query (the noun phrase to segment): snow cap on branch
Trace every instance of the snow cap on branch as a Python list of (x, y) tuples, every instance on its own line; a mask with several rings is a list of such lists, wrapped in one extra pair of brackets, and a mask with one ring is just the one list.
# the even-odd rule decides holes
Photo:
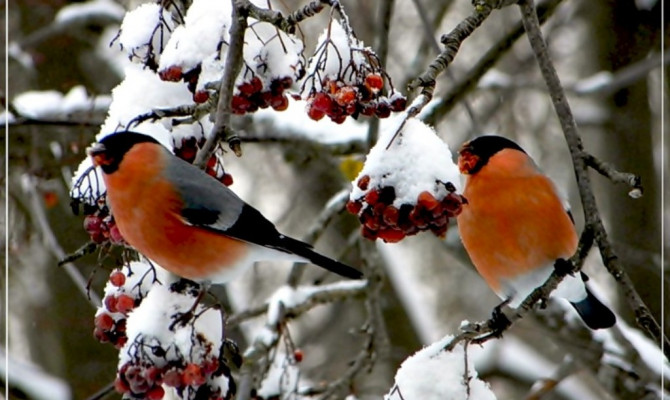
[[(473, 362), (465, 351), (461, 342), (451, 352), (442, 350), (453, 338), (450, 334), (439, 341), (424, 348), (408, 358), (402, 363), (396, 374), (394, 386), (384, 398), (386, 400), (414, 399), (431, 400), (460, 400), (464, 399), (495, 400), (496, 398), (487, 383), (479, 379), (473, 366)], [(466, 364), (468, 368), (467, 375), (465, 369)]]

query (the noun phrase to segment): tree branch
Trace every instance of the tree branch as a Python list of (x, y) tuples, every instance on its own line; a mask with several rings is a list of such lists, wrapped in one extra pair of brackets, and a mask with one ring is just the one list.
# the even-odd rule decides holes
[(214, 126), (204, 145), (198, 152), (194, 164), (203, 168), (214, 152), (219, 140), (226, 140), (233, 151), (237, 156), (241, 156), (240, 139), (231, 127), (231, 103), (235, 81), (241, 69), (243, 62), (244, 33), (247, 27), (247, 15), (244, 11), (243, 0), (233, 0), (230, 34), (230, 41), (224, 67), (224, 73), (219, 90), (217, 107), (215, 115)]
[[(473, 67), (469, 68), (465, 76), (443, 96), (438, 105), (430, 109), (426, 114), (424, 120), (429, 123), (435, 123), (438, 118), (445, 115), (469, 93), (475, 88), (480, 80), (513, 45), (522, 37), (525, 32), (523, 25), (520, 21), (513, 27), (509, 33), (486, 52)], [(552, 15), (562, 0), (549, 0), (538, 5), (538, 17), (542, 25)]]

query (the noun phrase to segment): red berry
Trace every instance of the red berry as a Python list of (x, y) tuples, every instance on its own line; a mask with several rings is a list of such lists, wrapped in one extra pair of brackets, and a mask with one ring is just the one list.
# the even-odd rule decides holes
[(391, 110), (395, 112), (404, 111), (406, 108), (407, 103), (407, 99), (404, 97), (395, 97), (391, 102), (390, 106)]
[(100, 329), (104, 331), (111, 331), (115, 324), (114, 320), (109, 314), (105, 313), (102, 313), (95, 317), (94, 322), (95, 326)]
[(357, 184), (358, 188), (364, 191), (367, 190), (370, 180), (370, 176), (368, 175), (364, 175), (358, 180)]
[(126, 294), (121, 294), (118, 296), (117, 303), (117, 307), (118, 311), (124, 314), (126, 314), (130, 311), (135, 307), (135, 303), (134, 299), (130, 296)]
[(360, 211), (362, 207), (362, 203), (359, 201), (348, 201), (346, 207), (348, 212), (352, 214), (357, 215)]
[(319, 110), (325, 113), (329, 113), (331, 111), (333, 103), (332, 97), (325, 93), (320, 92), (315, 94), (310, 104), (312, 108)]
[(463, 197), (457, 194), (453, 193), (448, 193), (441, 202), (444, 208), (451, 216), (455, 216), (459, 215), (462, 209)]
[(270, 104), (273, 109), (277, 111), (283, 111), (287, 109), (289, 105), (288, 97), (284, 95), (280, 95), (282, 96), (273, 96), (271, 100), (271, 104)]
[(372, 205), (376, 204), (379, 198), (379, 193), (376, 189), (372, 189), (366, 194), (364, 198), (366, 202), (370, 205)]
[(116, 224), (112, 224), (109, 228), (109, 239), (113, 242), (111, 243), (119, 244), (124, 242), (124, 239), (120, 232), (119, 228)]
[(202, 370), (205, 375), (211, 375), (215, 373), (218, 369), (219, 367), (219, 363), (218, 359), (214, 358), (211, 359), (204, 362)]
[(315, 108), (311, 105), (308, 105), (308, 108), (307, 113), (310, 118), (316, 121), (320, 120), (324, 117), (326, 113), (323, 111)]
[(303, 354), (302, 350), (298, 349), (295, 349), (293, 355), (295, 362), (300, 363), (303, 359), (304, 354)]
[(365, 80), (365, 84), (368, 88), (374, 92), (378, 91), (382, 88), (384, 83), (381, 75), (375, 73), (371, 73), (366, 76)]
[(109, 280), (112, 285), (116, 287), (120, 287), (124, 285), (126, 280), (126, 277), (124, 273), (117, 269), (110, 274), (110, 276)]
[(240, 93), (244, 96), (249, 97), (257, 93), (261, 92), (263, 88), (263, 84), (259, 77), (254, 76), (250, 81), (244, 82), (238, 86)]
[(146, 380), (151, 383), (156, 383), (160, 384), (161, 382), (161, 369), (155, 366), (151, 366), (145, 370), (144, 375)]
[(93, 332), (95, 339), (99, 341), (101, 343), (106, 343), (110, 341), (110, 339), (107, 331), (104, 331), (103, 329), (96, 327)]
[(190, 163), (194, 162), (197, 152), (197, 148), (195, 144), (191, 145), (184, 142), (179, 149), (175, 149), (175, 155), (180, 158)]
[(201, 90), (196, 92), (193, 96), (193, 101), (196, 103), (204, 103), (209, 99), (209, 95), (208, 91), (204, 90)]
[(431, 193), (427, 191), (422, 191), (418, 197), (417, 204), (426, 210), (431, 211), (438, 207), (440, 203)]
[(234, 114), (242, 114), (246, 113), (250, 109), (252, 105), (251, 101), (247, 98), (239, 95), (234, 95), (231, 101), (231, 109)]
[(104, 233), (102, 232), (95, 232), (97, 233), (92, 233), (90, 234), (91, 240), (95, 243), (100, 244), (104, 242), (107, 239)]
[(233, 183), (233, 178), (231, 174), (225, 173), (224, 174), (220, 180), (225, 186), (231, 186)]
[(365, 238), (373, 241), (377, 239), (378, 235), (376, 231), (364, 225), (364, 226), (361, 227), (361, 235)]
[(376, 108), (374, 104), (367, 104), (360, 107), (359, 106), (360, 110), (359, 110), (361, 114), (367, 116), (371, 116), (375, 114), (375, 112)]
[(180, 372), (175, 369), (170, 369), (163, 374), (163, 383), (168, 386), (177, 388), (182, 387), (182, 378)]
[(216, 155), (212, 155), (208, 160), (207, 164), (207, 168), (212, 168), (212, 169), (216, 166), (217, 162), (217, 158)]
[(163, 399), (165, 393), (163, 388), (160, 386), (154, 386), (147, 392), (146, 393), (145, 397), (149, 400), (159, 400)]
[(263, 88), (263, 84), (260, 78), (256, 76), (254, 76), (250, 81), (254, 93), (256, 93), (261, 92), (261, 91)]
[(406, 236), (403, 232), (399, 230), (391, 228), (386, 229), (382, 229), (379, 233), (379, 237), (385, 242), (390, 243), (395, 243), (400, 241)]
[(107, 310), (112, 313), (115, 313), (119, 311), (117, 305), (117, 298), (113, 295), (109, 295), (104, 298), (104, 305)]
[(338, 114), (340, 113), (332, 115), (330, 117), (332, 121), (338, 124), (341, 124), (346, 120), (347, 116), (346, 114)]
[(185, 368), (182, 377), (182, 381), (185, 386), (199, 386), (205, 383), (206, 380), (199, 365), (193, 363), (189, 363)]
[(159, 76), (161, 80), (174, 82), (179, 81), (182, 77), (182, 67), (173, 65), (159, 72)]
[(392, 205), (388, 205), (390, 206), (385, 207), (383, 212), (382, 214), (384, 222), (388, 225), (392, 227), (397, 226), (399, 218), (399, 209)]
[(375, 115), (380, 118), (386, 118), (390, 116), (391, 111), (390, 107), (388, 103), (384, 101), (379, 101), (377, 104), (375, 111)]
[(257, 94), (252, 97), (253, 101), (254, 104), (263, 109), (267, 108), (271, 105), (273, 96), (271, 92), (269, 91), (265, 91), (267, 92), (262, 92)]
[(87, 215), (84, 219), (84, 223), (83, 223), (85, 231), (91, 235), (100, 232), (102, 228), (103, 223), (101, 218), (97, 216), (93, 215)]
[(355, 102), (356, 98), (356, 92), (354, 88), (350, 86), (344, 86), (336, 92), (334, 97), (336, 102), (341, 106), (346, 106)]
[(125, 336), (119, 336), (115, 344), (115, 348), (120, 349), (124, 347), (124, 346), (127, 342), (128, 338)]

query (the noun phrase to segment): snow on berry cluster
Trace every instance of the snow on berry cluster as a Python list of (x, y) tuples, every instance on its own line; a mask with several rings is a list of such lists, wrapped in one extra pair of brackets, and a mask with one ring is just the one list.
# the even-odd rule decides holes
[(224, 337), (222, 317), (218, 310), (198, 304), (192, 314), (188, 314), (198, 298), (199, 286), (187, 281), (181, 280), (169, 284), (164, 280), (153, 284), (141, 303), (130, 312), (125, 323), (127, 339), (119, 352), (119, 360), (115, 388), (126, 399), (143, 399), (156, 400), (161, 399), (169, 392), (181, 399), (223, 400), (234, 396), (235, 386), (230, 374), (229, 362), (239, 363), (238, 360), (227, 360), (222, 349), (230, 347)]
[(451, 152), (447, 145), (438, 137), (433, 129), (415, 118), (398, 117), (397, 123), (389, 124), (380, 134), (380, 139), (367, 156), (363, 169), (353, 183), (353, 187), (347, 207), (348, 211), (358, 216), (362, 225), (361, 232), (364, 237), (373, 240), (380, 238), (386, 242), (397, 242), (408, 236), (427, 230), (442, 238), (446, 233), (449, 220), (459, 214), (464, 198), (457, 193), (460, 184), (458, 167), (453, 162)]
[[(363, 43), (345, 31), (338, 21), (333, 20), (319, 38), (315, 54), (310, 59), (302, 91), (303, 98), (308, 101), (307, 110), (309, 117), (318, 121), (327, 115), (333, 122), (343, 123), (349, 115), (356, 118), (360, 115), (373, 116), (384, 118), (389, 117), (392, 111), (403, 111), (406, 107), (406, 98), (400, 93), (394, 90), (389, 77), (382, 68), (378, 58), (372, 49), (364, 47)], [(389, 87), (385, 91), (385, 80)]]
[(104, 292), (103, 304), (97, 310), (94, 321), (94, 336), (102, 343), (110, 343), (118, 348), (122, 348), (127, 342), (126, 329), (126, 321), (130, 312), (140, 304), (157, 278), (155, 269), (147, 264), (138, 262), (132, 262), (122, 268), (113, 270), (110, 274)]

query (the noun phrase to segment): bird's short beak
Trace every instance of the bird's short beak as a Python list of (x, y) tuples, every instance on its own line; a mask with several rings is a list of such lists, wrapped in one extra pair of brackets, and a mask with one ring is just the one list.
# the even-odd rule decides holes
[(103, 144), (99, 143), (95, 143), (87, 149), (87, 154), (92, 158), (94, 166), (98, 166), (102, 164), (102, 160), (107, 149)]
[(479, 159), (476, 155), (472, 154), (471, 149), (469, 142), (466, 142), (460, 149), (458, 152), (459, 155), (458, 160), (458, 165), (459, 169), (462, 174), (469, 174), (471, 170), (475, 167)]

